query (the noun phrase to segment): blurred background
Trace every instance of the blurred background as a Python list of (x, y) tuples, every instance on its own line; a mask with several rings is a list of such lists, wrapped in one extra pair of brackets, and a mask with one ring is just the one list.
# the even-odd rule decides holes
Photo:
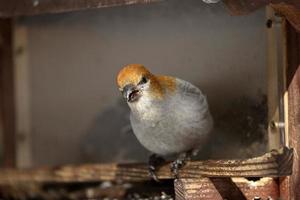
[(132, 132), (129, 121), (129, 111), (116, 86), (116, 75), (123, 66), (130, 63), (142, 63), (155, 74), (171, 75), (189, 81), (200, 88), (207, 96), (215, 122), (215, 128), (210, 143), (200, 152), (199, 159), (216, 158), (243, 158), (263, 154), (266, 150), (267, 142), (266, 121), (267, 117), (266, 94), (266, 47), (265, 14), (264, 7), (246, 16), (232, 17), (228, 12), (227, 8), (221, 3), (210, 5), (198, 0), (174, 0), (151, 4), (109, 8), (63, 14), (22, 17), (17, 20), (16, 28), (23, 33), (21, 39), (15, 38), (23, 44), (19, 53), (27, 56), (18, 74), (20, 82), (19, 86), (23, 88), (20, 98), (20, 109), (26, 108), (20, 120), (25, 122), (26, 131), (19, 132), (17, 138), (23, 150), (19, 152), (19, 166), (38, 166), (90, 162), (121, 162), (146, 161), (149, 154), (138, 142)]

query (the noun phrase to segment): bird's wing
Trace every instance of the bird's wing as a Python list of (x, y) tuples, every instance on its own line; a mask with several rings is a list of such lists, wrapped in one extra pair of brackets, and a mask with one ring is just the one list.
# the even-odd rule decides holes
[(213, 120), (209, 110), (209, 106), (205, 95), (201, 91), (200, 89), (189, 82), (178, 78), (174, 78), (176, 85), (176, 93), (170, 92), (171, 99), (169, 102), (169, 113), (171, 113), (171, 118), (172, 122), (177, 123), (173, 126), (175, 137), (189, 138), (190, 141), (194, 140), (197, 144), (196, 146), (203, 143), (201, 137), (205, 137), (212, 128), (213, 124)]
[(187, 101), (188, 103), (189, 101), (189, 106), (183, 106), (185, 110), (181, 112), (192, 112), (192, 110), (198, 110), (198, 113), (202, 115), (210, 115), (209, 108), (209, 107), (206, 96), (202, 93), (200, 89), (189, 82), (186, 81), (181, 79), (176, 78), (177, 88), (177, 89), (181, 91), (180, 94), (182, 101), (179, 102), (184, 102), (185, 105)]
[[(163, 86), (169, 90), (171, 95), (173, 94), (174, 90), (177, 90), (176, 94), (178, 95), (175, 96), (176, 100), (175, 103), (177, 104), (181, 102), (185, 103), (188, 102), (192, 104), (200, 104), (201, 109), (208, 109), (208, 105), (206, 97), (201, 91), (200, 89), (189, 82), (175, 77), (167, 76), (157, 76), (160, 83)], [(186, 108), (185, 105), (184, 108)]]
[(169, 76), (159, 75), (157, 75), (158, 80), (161, 85), (165, 88), (167, 88), (167, 90), (174, 91), (174, 89), (177, 89), (182, 92), (186, 95), (190, 96), (197, 95), (203, 95), (199, 88), (198, 88), (189, 82), (186, 81), (181, 79)]
[(183, 94), (187, 95), (188, 96), (194, 96), (205, 97), (205, 96), (198, 87), (195, 86), (189, 82), (186, 81), (178, 78), (176, 78), (177, 88), (183, 92)]
[[(189, 123), (186, 123), (182, 124), (183, 127), (186, 126), (186, 130), (190, 130), (195, 129), (197, 133), (195, 137), (198, 138), (198, 134), (201, 133), (206, 133), (210, 131), (213, 125), (213, 120), (209, 110), (209, 107), (206, 96), (202, 93), (200, 89), (189, 82), (177, 78), (176, 80), (178, 89), (181, 90), (182, 95), (181, 96), (182, 101), (179, 101), (185, 104), (181, 107), (184, 109), (178, 109), (178, 112), (182, 112), (180, 113), (188, 117)], [(186, 102), (188, 102), (188, 105), (186, 105)]]

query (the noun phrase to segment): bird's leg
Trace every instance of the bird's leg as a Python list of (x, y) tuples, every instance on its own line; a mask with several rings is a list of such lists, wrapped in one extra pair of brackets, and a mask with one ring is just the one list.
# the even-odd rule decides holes
[(182, 168), (186, 163), (186, 161), (192, 160), (191, 159), (191, 157), (196, 156), (198, 152), (198, 150), (194, 149), (196, 150), (190, 150), (186, 152), (180, 153), (176, 160), (172, 162), (170, 167), (171, 169), (172, 174), (174, 175), (177, 180), (178, 177), (178, 170)]
[(148, 166), (149, 176), (156, 181), (159, 182), (159, 180), (155, 173), (155, 172), (157, 169), (158, 168), (165, 162), (165, 159), (161, 157), (156, 154), (152, 154), (149, 158), (148, 162)]

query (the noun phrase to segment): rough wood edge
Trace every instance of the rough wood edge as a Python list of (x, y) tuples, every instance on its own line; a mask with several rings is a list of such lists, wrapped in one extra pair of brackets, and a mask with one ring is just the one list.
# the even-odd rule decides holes
[[(82, 165), (71, 165), (54, 168), (26, 169), (21, 170), (9, 169), (4, 169), (0, 170), (0, 185), (8, 184), (36, 182), (40, 183), (55, 182), (83, 182), (106, 181), (114, 181), (118, 180), (129, 181), (140, 181), (149, 180), (148, 172), (146, 164), (86, 164)], [(190, 161), (180, 170), (179, 175), (180, 178), (188, 178), (215, 177), (278, 177), (287, 176), (292, 173), (293, 151), (292, 149), (284, 148), (282, 150), (269, 152), (262, 156), (241, 160), (218, 160), (196, 161)], [(173, 177), (169, 168), (170, 163), (167, 163), (158, 170), (157, 174), (160, 179), (172, 179)]]

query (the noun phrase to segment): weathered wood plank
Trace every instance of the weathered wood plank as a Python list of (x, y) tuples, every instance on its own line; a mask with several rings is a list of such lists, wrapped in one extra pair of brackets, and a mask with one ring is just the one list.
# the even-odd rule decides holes
[(87, 0), (89, 1), (83, 0), (9, 0), (11, 1), (0, 0), (0, 17), (9, 17), (29, 15), (33, 15), (49, 13), (60, 13), (64, 12), (82, 10), (86, 9), (99, 8), (118, 6), (127, 5), (140, 4), (144, 4), (161, 1), (162, 0)]
[(0, 19), (0, 118), (1, 122), (0, 123), (1, 129), (3, 133), (3, 144), (0, 145), (4, 147), (3, 151), (4, 163), (3, 161), (4, 166), (11, 167), (15, 166), (15, 106), (14, 82), (13, 59), (13, 20), (9, 19)]
[(202, 178), (198, 179), (179, 179), (174, 182), (175, 188), (176, 200), (221, 200), (225, 199), (236, 200), (271, 199), (278, 199), (279, 195), (279, 188), (276, 179), (270, 178), (262, 178), (256, 181), (250, 181), (244, 178)]
[[(88, 182), (109, 180), (140, 181), (149, 180), (148, 172), (146, 164), (87, 164), (83, 165), (75, 166), (72, 165), (54, 168), (50, 168), (25, 170), (18, 170), (6, 169), (0, 170), (0, 184), (7, 184), (37, 182)], [(220, 160), (192, 161), (187, 163), (179, 172), (179, 178), (200, 178), (204, 176), (207, 177), (278, 177), (290, 175), (292, 173), (291, 169), (293, 157), (293, 154), (291, 149), (284, 148), (281, 152), (273, 151), (262, 156), (243, 160)], [(173, 178), (169, 168), (170, 163), (167, 163), (158, 170), (157, 174), (160, 179), (169, 179)]]

